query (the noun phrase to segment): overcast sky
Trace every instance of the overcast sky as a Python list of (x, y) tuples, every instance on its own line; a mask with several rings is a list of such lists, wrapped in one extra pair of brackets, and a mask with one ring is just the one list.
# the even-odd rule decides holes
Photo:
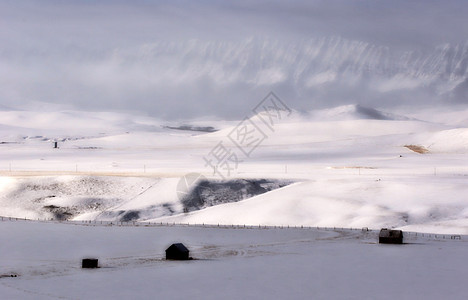
[[(292, 48), (297, 56), (294, 62), (304, 55), (297, 48), (315, 47), (321, 37), (339, 37), (345, 40), (364, 42), (400, 54), (410, 51), (431, 52), (440, 44), (465, 45), (468, 40), (468, 2), (463, 0), (447, 1), (376, 0), (271, 1), (124, 1), (44, 1), (0, 1), (0, 106), (31, 107), (46, 102), (79, 109), (102, 110), (134, 110), (168, 118), (181, 118), (204, 115), (239, 116), (247, 113), (262, 96), (272, 90), (280, 94), (295, 109), (313, 109), (315, 95), (320, 98), (321, 106), (327, 98), (331, 105), (356, 101), (381, 107), (385, 99), (372, 93), (347, 99), (342, 95), (348, 92), (319, 95), (309, 88), (306, 92), (300, 80), (293, 81), (296, 70), (287, 69), (288, 62), (283, 60)], [(251, 63), (257, 57), (263, 58), (262, 63)], [(314, 74), (315, 70), (307, 70), (307, 76)], [(317, 63), (311, 63), (306, 67), (310, 69)]]

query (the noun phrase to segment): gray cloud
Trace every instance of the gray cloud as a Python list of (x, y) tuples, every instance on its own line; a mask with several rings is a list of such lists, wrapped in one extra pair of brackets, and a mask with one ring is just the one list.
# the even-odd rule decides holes
[[(382, 107), (400, 104), (437, 103), (444, 101), (463, 102), (467, 95), (466, 81), (467, 75), (468, 5), (463, 1), (363, 1), (322, 1), (235, 1), (99, 1), (13, 1), (0, 3), (0, 105), (23, 106), (36, 101), (69, 104), (81, 109), (100, 110), (132, 110), (169, 118), (182, 118), (204, 115), (220, 115), (226, 117), (243, 117), (269, 90), (274, 90), (295, 108), (304, 109), (352, 102)], [(438, 45), (451, 43), (445, 48)]]

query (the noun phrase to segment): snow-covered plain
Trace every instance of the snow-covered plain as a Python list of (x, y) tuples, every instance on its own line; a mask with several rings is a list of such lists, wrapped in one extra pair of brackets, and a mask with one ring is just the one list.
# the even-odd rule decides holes
[[(0, 111), (0, 216), (6, 217), (0, 224), (0, 294), (2, 299), (50, 299), (146, 298), (247, 299), (302, 299), (306, 297), (325, 299), (463, 298), (467, 291), (463, 279), (467, 276), (465, 235), (468, 231), (468, 165), (468, 130), (464, 124), (465, 111), (438, 113), (416, 112), (410, 115), (385, 112), (359, 106), (348, 106), (305, 113), (294, 112), (276, 123), (249, 157), (243, 156), (228, 138), (239, 122), (214, 121), (166, 122), (145, 117), (113, 113)], [(179, 196), (181, 177), (189, 173), (198, 173), (217, 185), (212, 197), (221, 195), (223, 200), (209, 199), (211, 204), (189, 209)], [(241, 162), (222, 182), (204, 160), (220, 141), (238, 155)], [(377, 245), (377, 231), (361, 232), (362, 227), (377, 229), (384, 227), (401, 228), (407, 232), (404, 246)], [(173, 242), (184, 242), (197, 260), (186, 262), (167, 262), (162, 259), (165, 248)], [(99, 257), (102, 269), (87, 271), (79, 269), (80, 259), (87, 256)], [(215, 226), (145, 226), (140, 221), (162, 224), (210, 224)], [(330, 229), (301, 229), (288, 226), (326, 227)], [(9, 217), (24, 218), (36, 221), (9, 221)], [(205, 132), (208, 127), (216, 128), (216, 132)], [(49, 219), (70, 219), (60, 223)], [(450, 238), (459, 233), (461, 240)], [(232, 189), (218, 189), (224, 184)], [(60, 149), (52, 148), (56, 140)], [(337, 230), (332, 227), (356, 228)]]
[[(376, 231), (291, 228), (220, 228), (176, 226), (94, 226), (24, 221), (5, 221), (0, 223), (0, 253), (1, 275), (17, 275), (17, 277), (0, 277), (0, 293), (3, 299), (182, 299), (302, 299), (306, 298), (321, 299), (465, 299), (468, 288), (465, 283), (468, 269), (462, 265), (466, 258), (466, 237), (456, 241), (450, 237), (406, 234), (405, 245), (378, 245)], [(190, 248), (193, 261), (164, 261), (164, 251), (172, 242), (182, 242)], [(101, 269), (84, 270), (79, 267), (83, 257), (98, 257)]]

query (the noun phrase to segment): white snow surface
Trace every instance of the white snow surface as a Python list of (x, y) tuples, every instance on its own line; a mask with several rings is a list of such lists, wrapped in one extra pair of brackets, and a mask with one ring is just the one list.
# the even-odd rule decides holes
[[(158, 226), (118, 226), (86, 224), (54, 223), (27, 221), (1, 221), (0, 226), (0, 266), (0, 294), (3, 299), (255, 299), (439, 299), (465, 299), (468, 288), (465, 283), (468, 272), (463, 262), (466, 260), (466, 236), (441, 236), (406, 233), (403, 245), (383, 245), (377, 243), (377, 232), (345, 229), (273, 228)], [(174, 242), (181, 242), (189, 248), (192, 261), (165, 261), (164, 250)], [(81, 269), (81, 258), (99, 258), (99, 269)]]
[[(249, 116), (267, 136), (247, 158), (229, 139), (239, 123), (222, 121), (191, 121), (176, 123), (123, 114), (69, 111), (49, 112), (0, 111), (0, 299), (259, 299), (465, 299), (467, 292), (466, 244), (468, 231), (468, 170), (467, 163), (468, 148), (464, 109), (435, 116), (434, 111), (414, 113), (408, 116), (357, 106), (346, 106), (333, 109), (303, 113), (293, 112), (289, 117), (277, 120), (271, 129), (258, 120), (259, 115)], [(178, 198), (179, 178), (188, 173), (199, 173), (209, 180), (220, 180), (204, 160), (220, 142), (239, 156), (240, 162), (227, 179), (269, 179), (293, 184), (236, 202), (221, 204), (184, 214), (184, 203)], [(404, 245), (381, 245), (377, 243), (378, 229), (384, 227), (404, 229)], [(181, 241), (191, 250), (192, 261), (165, 261), (163, 252), (170, 244)], [(80, 268), (81, 258), (98, 257), (100, 269), (84, 270)], [(193, 128), (211, 126), (219, 130), (211, 133), (167, 128), (189, 124)], [(60, 216), (69, 221), (49, 221)], [(122, 221), (122, 216), (129, 216), (127, 223)], [(59, 149), (52, 148), (57, 140)]]
[[(66, 210), (70, 219), (115, 221), (129, 213), (134, 221), (220, 224), (333, 226), (346, 227), (393, 227), (423, 232), (468, 234), (467, 177), (468, 129), (463, 127), (464, 111), (444, 113), (451, 118), (433, 116), (435, 111), (421, 112), (408, 116), (355, 105), (350, 105), (331, 109), (302, 113), (296, 112), (275, 122), (271, 129), (258, 120), (258, 115), (249, 116), (264, 133), (264, 139), (247, 158), (228, 138), (239, 123), (219, 120), (190, 121), (177, 123), (126, 114), (81, 112), (77, 111), (44, 112), (0, 111), (0, 148), (2, 155), (0, 163), (0, 216), (36, 219), (49, 219)], [(188, 173), (200, 173), (210, 180), (219, 179), (204, 160), (220, 142), (237, 155), (240, 161), (227, 179), (265, 179), (294, 182), (294, 184), (244, 200), (186, 213), (177, 193), (177, 185), (181, 177)], [(211, 126), (219, 130), (211, 133), (166, 128), (189, 124), (195, 127)], [(425, 155), (411, 151), (407, 145), (417, 146), (428, 151)], [(54, 141), (58, 141), (59, 149), (53, 149)]]

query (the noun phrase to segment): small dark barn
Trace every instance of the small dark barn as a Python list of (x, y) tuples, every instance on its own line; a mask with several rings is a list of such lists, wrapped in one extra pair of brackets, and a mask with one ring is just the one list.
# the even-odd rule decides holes
[(403, 232), (400, 230), (391, 230), (386, 228), (382, 228), (380, 232), (379, 237), (379, 243), (388, 244), (402, 244), (403, 242)]
[(82, 260), (82, 268), (98, 268), (98, 259), (92, 258), (87, 258)]
[(189, 250), (181, 243), (175, 243), (170, 246), (170, 247), (166, 249), (166, 259), (171, 260), (189, 260)]

